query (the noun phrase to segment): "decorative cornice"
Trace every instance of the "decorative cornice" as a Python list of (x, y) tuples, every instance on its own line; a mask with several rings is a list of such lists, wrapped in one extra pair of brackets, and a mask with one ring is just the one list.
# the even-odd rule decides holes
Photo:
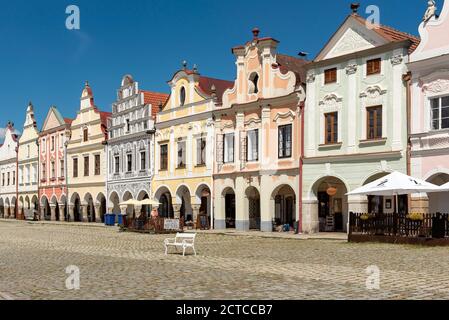
[(391, 62), (393, 66), (398, 65), (402, 63), (404, 58), (403, 59), (403, 55), (399, 54), (398, 55), (394, 55), (391, 59)]
[(350, 65), (346, 66), (346, 71), (347, 75), (351, 75), (356, 73), (358, 68), (358, 65), (356, 64), (348, 64)]

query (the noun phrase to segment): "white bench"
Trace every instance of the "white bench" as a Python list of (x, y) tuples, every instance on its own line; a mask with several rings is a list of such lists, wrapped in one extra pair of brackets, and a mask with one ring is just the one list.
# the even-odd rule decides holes
[(197, 254), (195, 248), (195, 242), (196, 234), (188, 233), (177, 233), (175, 238), (167, 239), (164, 241), (165, 247), (165, 255), (169, 255), (168, 254), (169, 247), (175, 247), (175, 248), (177, 252), (178, 248), (182, 248), (183, 252), (183, 256), (185, 256), (186, 249), (191, 248), (196, 256)]

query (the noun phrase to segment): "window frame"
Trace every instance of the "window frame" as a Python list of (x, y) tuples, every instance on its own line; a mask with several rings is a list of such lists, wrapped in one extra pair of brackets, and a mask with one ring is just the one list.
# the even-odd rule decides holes
[[(278, 126), (278, 159), (285, 159), (292, 158), (293, 154), (293, 149), (292, 151), (293, 143), (293, 125), (291, 124), (285, 124), (287, 125), (282, 125)], [(286, 128), (290, 128), (290, 140), (286, 139), (285, 138), (283, 134)], [(287, 154), (286, 150), (289, 150), (289, 154)], [(287, 141), (288, 143), (289, 141), (289, 147), (288, 145)], [(281, 135), (282, 137), (282, 142), (281, 139)]]
[[(323, 73), (324, 73), (324, 83), (325, 85), (337, 83), (338, 81), (338, 69), (337, 67), (333, 67), (331, 68), (325, 69)], [(328, 72), (332, 72), (334, 71), (335, 73), (335, 79), (328, 79)]]
[(95, 154), (94, 157), (94, 175), (97, 176), (101, 175), (101, 155), (99, 154)]
[[(253, 129), (247, 131), (246, 142), (246, 161), (249, 162), (258, 162), (259, 160), (259, 129)], [(254, 156), (254, 151), (255, 153), (255, 157), (251, 157), (251, 160), (250, 157), (250, 149), (249, 151), (250, 145), (250, 141), (249, 136), (250, 138), (250, 133), (254, 133), (255, 141), (255, 146), (251, 146), (256, 148), (252, 148), (253, 152), (252, 156)]]
[[(187, 165), (187, 144), (186, 140), (179, 140), (177, 143), (177, 159), (176, 166), (177, 164), (177, 169), (185, 169)], [(184, 151), (181, 154), (181, 161), (182, 159), (184, 163), (180, 162), (180, 151)], [(184, 148), (179, 149), (183, 144)]]
[(73, 178), (78, 178), (79, 174), (79, 163), (78, 158), (73, 158)]
[[(377, 105), (379, 106), (374, 106), (366, 107), (366, 137), (367, 141), (379, 140), (383, 139), (383, 106), (381, 105)], [(380, 110), (380, 113), (375, 111), (374, 115), (373, 124), (373, 130), (374, 136), (370, 138), (370, 133), (371, 129), (370, 124), (370, 115), (372, 110)], [(380, 127), (381, 133), (379, 137), (378, 133), (378, 125), (379, 121), (378, 120), (378, 115), (380, 114)]]
[[(224, 164), (228, 164), (235, 163), (235, 134), (233, 133), (228, 133), (223, 135), (223, 151), (224, 149), (223, 156), (223, 162)], [(232, 149), (232, 153), (228, 153), (228, 148), (227, 139), (225, 138), (233, 136), (232, 137), (232, 140), (231, 139), (228, 141), (232, 141)], [(227, 160), (225, 159), (228, 158)]]
[(196, 166), (204, 166), (206, 165), (207, 157), (206, 151), (207, 149), (207, 140), (205, 137), (201, 137), (196, 139)]
[[(338, 111), (334, 111), (336, 112), (329, 112), (324, 114), (324, 122), (325, 120), (324, 129), (324, 144), (327, 145), (331, 145), (338, 144), (339, 142), (339, 136), (338, 127), (339, 115)], [(331, 140), (333, 141), (328, 141), (328, 136), (329, 118), (330, 116), (332, 120), (331, 127)]]
[[(449, 95), (445, 94), (447, 95), (444, 95), (433, 97), (429, 99), (430, 103), (430, 125), (431, 131), (437, 131), (448, 130), (449, 126), (443, 128), (442, 123), (443, 125), (443, 120), (445, 120), (449, 119), (449, 117), (444, 117), (442, 116), (443, 112), (442, 113), (443, 109), (442, 103), (443, 99), (448, 99), (448, 103), (449, 101)], [(438, 101), (438, 119), (434, 119), (434, 112), (433, 101)], [(438, 128), (434, 127), (434, 121), (438, 121)], [(448, 106), (444, 106), (444, 109), (449, 109), (449, 104)]]
[[(374, 58), (366, 61), (366, 76), (378, 75), (382, 73), (382, 58)], [(376, 63), (378, 63), (378, 69), (374, 69), (372, 65)], [(371, 71), (370, 68), (370, 64), (372, 64), (371, 67)]]
[(84, 177), (88, 177), (90, 173), (90, 155), (89, 157), (88, 155), (83, 157), (84, 161)]
[[(168, 145), (166, 142), (165, 144), (161, 144), (159, 147), (160, 151), (159, 152), (160, 159), (159, 168), (160, 171), (167, 171), (168, 169)], [(162, 151), (164, 150), (165, 152), (163, 153)]]

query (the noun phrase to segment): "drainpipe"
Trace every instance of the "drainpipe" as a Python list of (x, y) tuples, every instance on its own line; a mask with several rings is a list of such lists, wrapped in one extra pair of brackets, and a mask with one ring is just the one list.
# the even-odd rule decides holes
[(15, 150), (16, 152), (16, 171), (15, 175), (16, 175), (15, 179), (16, 185), (16, 201), (15, 206), (16, 216), (16, 220), (22, 220), (22, 216), (20, 215), (19, 214), (19, 210), (18, 206), (19, 200), (19, 193), (18, 189), (19, 183), (18, 174), (19, 170), (18, 157), (19, 145), (19, 141)]
[(303, 232), (303, 203), (302, 199), (303, 193), (303, 174), (304, 152), (304, 116), (305, 102), (301, 102), (300, 105), (300, 119), (301, 117), (300, 128), (301, 126), (300, 133), (301, 137), (300, 138), (300, 149), (299, 176), (299, 193), (298, 197), (299, 205), (299, 217), (297, 234), (299, 234)]
[[(37, 185), (38, 203), (38, 213), (37, 211), (38, 220), (40, 220), (40, 210), (41, 212), (40, 203), (40, 198), (41, 200), (40, 193), (40, 168), (41, 170), (40, 161), (40, 145), (39, 138), (40, 138), (39, 135), (35, 142), (37, 146), (38, 161), (37, 162), (37, 182), (36, 180)], [(34, 219), (36, 217), (33, 217), (33, 221)], [(34, 214), (34, 210), (33, 208), (33, 212)]]
[[(410, 71), (406, 74), (402, 76), (406, 86), (406, 111), (407, 133), (407, 138), (406, 161), (406, 165), (407, 175), (411, 176), (411, 102), (412, 104), (411, 97), (411, 85), (412, 75)], [(412, 204), (411, 200), (411, 196), (408, 196), (408, 206), (409, 212)]]

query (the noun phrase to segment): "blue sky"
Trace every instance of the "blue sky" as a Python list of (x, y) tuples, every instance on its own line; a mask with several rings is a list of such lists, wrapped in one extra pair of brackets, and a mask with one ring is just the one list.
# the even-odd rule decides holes
[[(20, 131), (24, 121), (26, 106), (30, 100), (34, 103), (39, 129), (50, 106), (55, 104), (65, 117), (75, 117), (83, 84), (88, 79), (93, 89), (96, 102), (100, 109), (109, 111), (123, 75), (129, 73), (139, 82), (141, 88), (155, 91), (168, 92), (167, 80), (180, 68), (182, 60), (187, 60), (190, 66), (197, 63), (201, 74), (229, 80), (235, 79), (235, 66), (231, 47), (242, 44), (251, 39), (251, 29), (256, 26), (261, 29), (261, 36), (272, 36), (280, 41), (279, 52), (292, 55), (305, 50), (313, 58), (349, 13), (350, 1), (323, 0), (319, 1), (289, 0), (274, 1), (260, 0), (185, 0), (181, 1), (153, 0), (81, 0), (77, 1), (51, 0), (32, 1), (26, 0), (0, 1), (0, 37), (2, 45), (0, 51), (0, 126), (4, 127), (10, 119)], [(381, 23), (415, 34), (427, 4), (427, 0), (372, 0), (361, 2), (361, 14), (369, 4), (379, 5), (381, 11)], [(81, 29), (75, 32), (65, 28), (66, 6), (76, 4), (81, 11)], [(441, 0), (437, 3), (441, 9)]]

